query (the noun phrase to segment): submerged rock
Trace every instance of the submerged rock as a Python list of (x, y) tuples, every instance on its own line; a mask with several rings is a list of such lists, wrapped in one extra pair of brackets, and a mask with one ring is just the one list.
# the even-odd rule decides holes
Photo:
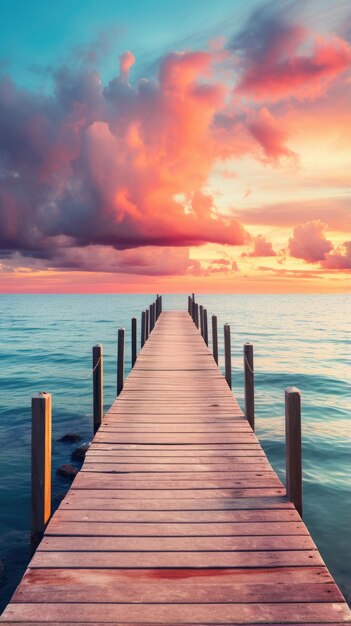
[(67, 433), (59, 439), (57, 440), (60, 442), (76, 442), (81, 440), (82, 438), (82, 436), (80, 434), (76, 433)]
[(69, 464), (62, 464), (56, 471), (57, 474), (62, 477), (67, 478), (73, 479), (76, 475), (78, 473), (78, 469), (73, 466)]
[(90, 443), (87, 443), (80, 446), (73, 451), (71, 455), (71, 459), (77, 461), (84, 461), (85, 457), (90, 445)]

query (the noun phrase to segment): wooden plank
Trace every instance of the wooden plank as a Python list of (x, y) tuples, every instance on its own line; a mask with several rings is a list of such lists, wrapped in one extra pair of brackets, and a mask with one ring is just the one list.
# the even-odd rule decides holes
[(184, 552), (116, 552), (51, 552), (37, 551), (31, 562), (31, 568), (48, 568), (52, 567), (73, 568), (124, 568), (155, 568), (164, 567), (168, 568), (187, 567), (200, 568), (217, 567), (221, 568), (246, 567), (260, 567), (267, 568), (271, 567), (312, 566), (321, 566), (323, 562), (317, 550), (276, 551), (209, 552), (196, 552), (192, 551)]
[(80, 472), (75, 479), (74, 484), (74, 489), (118, 489), (130, 490), (157, 489), (161, 490), (202, 489), (220, 489), (218, 488), (233, 489), (280, 488), (282, 485), (277, 476), (271, 472), (263, 472), (259, 475), (244, 474), (242, 478), (238, 478), (216, 477), (215, 472), (211, 477), (203, 478), (200, 474), (191, 478), (191, 473), (188, 479), (167, 477), (167, 475), (160, 475), (156, 478), (151, 477), (147, 478), (145, 474), (141, 477), (127, 474), (121, 474), (115, 475), (111, 474), (89, 473)]
[(169, 523), (186, 522), (190, 523), (209, 522), (213, 523), (226, 522), (299, 522), (300, 518), (297, 512), (293, 509), (274, 509), (268, 510), (264, 509), (219, 511), (217, 510), (190, 510), (167, 511), (153, 510), (124, 511), (112, 509), (94, 510), (95, 503), (88, 502), (85, 509), (74, 510), (70, 509), (66, 510), (61, 507), (55, 512), (54, 516), (57, 521), (116, 522), (148, 522)]
[(132, 422), (127, 426), (117, 423), (111, 425), (107, 422), (104, 422), (99, 431), (103, 433), (135, 433), (139, 434), (160, 433), (197, 434), (214, 434), (231, 433), (236, 435), (238, 433), (250, 433), (250, 427), (244, 423), (228, 423), (224, 425), (220, 424), (196, 425), (176, 424), (178, 425), (168, 424), (163, 425), (157, 424), (137, 424)]
[(103, 616), (104, 622), (113, 622), (173, 624), (177, 623), (198, 624), (251, 624), (257, 622), (276, 622), (284, 624), (311, 622), (319, 621), (325, 623), (333, 621), (338, 622), (343, 621), (347, 623), (351, 622), (351, 614), (345, 603), (307, 603), (272, 603), (246, 604), (242, 603), (198, 604), (193, 603), (183, 604), (122, 604), (108, 603), (104, 604), (64, 603), (43, 603), (37, 604), (14, 603), (5, 610), (4, 619), (53, 622), (54, 621), (73, 623), (80, 622), (86, 623), (99, 622)]
[[(166, 435), (159, 435), (156, 433), (152, 435), (144, 434), (140, 435), (132, 433), (132, 434), (102, 432), (98, 431), (96, 435), (96, 442), (113, 443), (133, 443), (137, 444), (142, 442), (152, 444), (179, 444), (184, 443), (184, 445), (208, 443), (210, 438), (212, 443), (212, 444), (217, 443), (239, 442), (244, 443), (248, 443), (252, 441), (250, 433), (237, 435), (226, 433), (222, 435), (211, 434), (211, 437), (199, 434), (186, 434), (186, 437), (184, 435), (175, 433)], [(186, 439), (186, 444), (183, 442)]]
[(92, 510), (137, 511), (232, 511), (245, 510), (250, 511), (268, 510), (266, 511), (294, 510), (292, 503), (288, 502), (286, 498), (282, 496), (259, 498), (246, 497), (246, 498), (218, 498), (207, 499), (201, 498), (195, 499), (173, 498), (165, 498), (159, 499), (151, 497), (144, 499), (144, 495), (133, 500), (129, 498), (98, 497), (95, 492), (87, 499), (85, 491), (75, 491), (71, 489), (60, 505), (58, 511), (69, 509), (75, 510), (86, 509)]
[(94, 442), (89, 449), (87, 453), (87, 458), (93, 455), (102, 455), (106, 457), (109, 455), (118, 455), (122, 462), (123, 457), (149, 459), (154, 463), (163, 462), (163, 458), (175, 460), (190, 457), (198, 462), (212, 461), (214, 456), (229, 462), (239, 457), (247, 458), (252, 457), (266, 459), (265, 455), (260, 446), (253, 444), (229, 447), (226, 449), (216, 448), (195, 448), (167, 446), (120, 446), (117, 444), (98, 444)]
[[(97, 536), (45, 536), (38, 547), (38, 551), (98, 552), (128, 552), (132, 551), (149, 552), (198, 552), (209, 551), (213, 552), (224, 551), (232, 552), (251, 551), (272, 551), (312, 550), (317, 548), (308, 534), (296, 536), (277, 535), (273, 536), (247, 536), (229, 537), (225, 536), (185, 537), (133, 536), (133, 538)], [(140, 535), (144, 534), (142, 529)]]
[(216, 499), (221, 498), (265, 498), (279, 496), (285, 496), (285, 489), (270, 488), (230, 489), (221, 488), (215, 489), (197, 488), (199, 489), (173, 489), (171, 492), (166, 489), (119, 489), (100, 489), (96, 488), (90, 489), (89, 488), (81, 489), (72, 486), (70, 493), (77, 493), (78, 490), (84, 495), (85, 501), (93, 497), (106, 499), (117, 498), (125, 499), (140, 500), (140, 498), (161, 500), (172, 499), (178, 499), (182, 500), (187, 499), (198, 498), (202, 500), (210, 498)]
[(157, 475), (172, 472), (173, 476), (175, 473), (190, 475), (192, 470), (197, 473), (202, 472), (208, 472), (220, 474), (245, 473), (254, 473), (267, 471), (271, 473), (271, 467), (264, 460), (251, 463), (231, 463), (218, 465), (206, 463), (200, 464), (182, 464), (176, 463), (172, 464), (160, 463), (156, 464), (134, 463), (129, 462), (121, 463), (116, 463), (113, 458), (107, 460), (102, 457), (97, 457), (92, 460), (87, 460), (82, 467), (82, 471), (99, 472), (108, 472), (136, 474), (140, 475), (157, 473)]
[(323, 570), (319, 570), (319, 578), (314, 572), (319, 568), (296, 568), (291, 570), (281, 569), (273, 569), (267, 582), (266, 573), (259, 570), (241, 571), (231, 570), (206, 570), (206, 576), (199, 574), (197, 570), (100, 570), (98, 577), (95, 570), (32, 570), (25, 575), (21, 588), (17, 590), (13, 601), (17, 603), (40, 603), (45, 595), (46, 602), (83, 602), (87, 603), (100, 602), (138, 602), (151, 603), (160, 602), (175, 603), (194, 602), (198, 603), (265, 602), (268, 597), (270, 602), (304, 602), (313, 596), (316, 602), (341, 602), (342, 595), (335, 585), (330, 582), (331, 576), (324, 582), (320, 582)]
[(217, 536), (274, 535), (307, 535), (308, 531), (302, 522), (268, 522), (212, 523), (145, 523), (91, 522), (69, 522), (57, 521), (55, 515), (51, 520), (46, 530), (45, 536), (51, 535), (124, 536), (130, 537), (135, 536), (154, 536), (158, 537), (167, 536), (189, 536), (193, 537), (200, 536), (213, 537)]
[(123, 452), (138, 454), (140, 453), (148, 455), (151, 451), (151, 455), (159, 457), (163, 453), (178, 456), (190, 455), (195, 457), (194, 453), (205, 455), (209, 454), (225, 456), (230, 456), (237, 455), (238, 451), (242, 454), (246, 455), (251, 451), (255, 454), (263, 452), (259, 444), (255, 442), (236, 444), (223, 444), (217, 445), (212, 443), (210, 444), (146, 444), (141, 442), (137, 444), (111, 443), (96, 442), (95, 439), (90, 449), (103, 451), (108, 450), (118, 451), (122, 456)]
[(112, 464), (105, 464), (106, 471), (97, 470), (98, 476), (89, 470), (89, 463), (87, 472), (80, 472), (80, 479), (76, 484), (82, 488), (85, 484), (89, 488), (95, 485), (99, 488), (124, 488), (128, 486), (132, 488), (167, 488), (172, 489), (193, 488), (244, 487), (248, 488), (253, 487), (282, 486), (282, 484), (274, 473), (269, 469), (265, 471), (261, 468), (257, 467), (251, 471), (240, 470), (214, 471), (202, 469), (190, 471), (175, 471), (171, 470), (160, 472), (156, 470), (151, 472), (143, 471), (114, 470)]

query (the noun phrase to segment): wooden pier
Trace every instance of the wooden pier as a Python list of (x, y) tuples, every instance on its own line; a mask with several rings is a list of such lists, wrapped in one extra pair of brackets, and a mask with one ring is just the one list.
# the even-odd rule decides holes
[(293, 504), (287, 500), (285, 488), (271, 467), (255, 435), (196, 326), (187, 312), (168, 311), (160, 314), (122, 389), (97, 431), (82, 468), (60, 506), (53, 516), (21, 582), (0, 621), (5, 624), (166, 624), (305, 624), (338, 624), (351, 622), (351, 613)]

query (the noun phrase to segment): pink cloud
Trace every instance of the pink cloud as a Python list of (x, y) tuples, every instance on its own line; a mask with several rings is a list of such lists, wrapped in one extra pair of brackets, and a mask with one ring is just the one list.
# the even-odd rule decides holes
[[(0, 114), (1, 148), (6, 157), (6, 167), (1, 180), (0, 230), (1, 246), (9, 250), (21, 250), (51, 259), (53, 249), (63, 235), (73, 246), (105, 245), (120, 248), (151, 245), (186, 246), (212, 242), (234, 245), (244, 243), (248, 235), (237, 220), (220, 214), (212, 197), (203, 191), (215, 161), (231, 155), (213, 124), (214, 115), (225, 105), (227, 88), (213, 78), (212, 64), (217, 56), (206, 52), (171, 53), (160, 64), (158, 81), (141, 80), (134, 88), (127, 80), (129, 70), (134, 61), (133, 55), (128, 52), (121, 56), (120, 74), (104, 89), (96, 72), (81, 71), (73, 73), (64, 68), (55, 72), (55, 98), (36, 97), (17, 89), (11, 81), (4, 80), (0, 98)], [(234, 140), (231, 151), (236, 150)]]
[(290, 150), (285, 145), (288, 139), (288, 135), (284, 129), (280, 127), (280, 126), (269, 110), (266, 107), (262, 107), (258, 112), (248, 126), (249, 130), (254, 138), (258, 141), (262, 148), (266, 158), (275, 162), (284, 157), (296, 160), (296, 154)]
[(322, 267), (326, 269), (337, 270), (351, 270), (351, 241), (347, 241), (343, 243), (344, 244), (326, 255), (324, 259), (321, 263)]
[(254, 247), (252, 251), (248, 253), (243, 253), (242, 256), (245, 257), (272, 257), (277, 255), (273, 248), (271, 242), (267, 241), (267, 239), (260, 234), (253, 239)]
[[(189, 248), (181, 247), (156, 247), (148, 246), (141, 248), (118, 250), (110, 246), (94, 245), (79, 247), (63, 245), (59, 250), (54, 250), (49, 262), (49, 269), (54, 270), (61, 270), (125, 274), (156, 276), (169, 276), (190, 274), (198, 274), (201, 270), (201, 265), (199, 261), (189, 258)], [(0, 265), (1, 271), (10, 273), (19, 271), (26, 267), (33, 272), (37, 272), (47, 268), (48, 264), (47, 259), (31, 258), (17, 253)]]
[(316, 220), (294, 227), (293, 236), (289, 240), (288, 246), (290, 255), (296, 258), (299, 258), (312, 263), (324, 260), (327, 253), (331, 251), (333, 247), (331, 241), (327, 240), (324, 233), (325, 233), (326, 225), (320, 221)]
[(313, 32), (289, 19), (289, 11), (270, 5), (256, 10), (243, 32), (232, 42), (232, 48), (239, 54), (241, 73), (236, 89), (237, 94), (246, 94), (259, 101), (266, 100), (270, 102), (289, 97), (302, 98), (313, 98), (324, 93), (330, 82), (351, 67), (351, 48), (347, 41), (335, 35), (322, 35)]
[(312, 201), (300, 200), (299, 203), (289, 201), (277, 204), (265, 204), (264, 206), (247, 209), (240, 209), (235, 211), (236, 217), (246, 225), (262, 225), (266, 226), (283, 227), (295, 226), (297, 222), (304, 222), (307, 215), (310, 221), (314, 221), (320, 219), (330, 230), (343, 232), (351, 230), (351, 202), (349, 198), (318, 199)]

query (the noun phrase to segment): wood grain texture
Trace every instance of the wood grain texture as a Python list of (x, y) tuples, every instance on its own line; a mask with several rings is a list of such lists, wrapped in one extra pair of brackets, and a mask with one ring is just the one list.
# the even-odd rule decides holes
[(0, 619), (2, 624), (59, 626), (63, 624), (86, 625), (189, 625), (260, 624), (339, 625), (351, 622), (351, 613), (293, 504), (287, 500), (285, 488), (271, 467), (262, 449), (196, 326), (187, 312), (162, 311), (161, 300), (157, 297), (153, 329), (147, 338), (142, 326), (142, 348), (118, 398), (107, 413), (88, 451), (83, 467), (46, 528), (45, 534), (11, 602)]

